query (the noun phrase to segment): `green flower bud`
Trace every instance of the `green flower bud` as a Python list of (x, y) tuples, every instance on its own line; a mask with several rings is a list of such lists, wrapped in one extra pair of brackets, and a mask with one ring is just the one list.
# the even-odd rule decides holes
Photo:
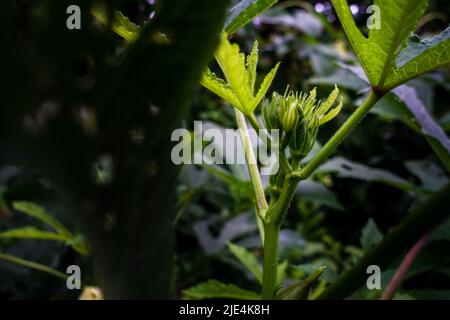
[(296, 127), (292, 134), (290, 138), (289, 145), (290, 150), (292, 155), (296, 158), (304, 158), (308, 154), (312, 147), (314, 143), (315, 137), (311, 137), (310, 132), (308, 127), (308, 123), (306, 119), (302, 119)]
[(279, 116), (281, 124), (286, 133), (290, 133), (294, 129), (297, 124), (299, 120), (299, 113), (298, 98), (296, 94), (292, 92), (288, 92), (282, 97), (279, 95), (277, 95), (277, 98), (279, 106)]

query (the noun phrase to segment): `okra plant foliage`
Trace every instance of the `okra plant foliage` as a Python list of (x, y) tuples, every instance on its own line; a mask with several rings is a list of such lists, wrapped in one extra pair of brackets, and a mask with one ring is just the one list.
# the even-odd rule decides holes
[[(41, 221), (52, 229), (20, 228), (1, 232), (0, 237), (7, 239), (43, 239), (63, 242), (82, 255), (92, 254), (99, 266), (102, 275), (99, 282), (107, 297), (164, 297), (168, 294), (172, 254), (173, 182), (177, 172), (169, 163), (169, 134), (181, 123), (176, 123), (174, 114), (181, 116), (198, 83), (234, 110), (236, 126), (240, 133), (252, 190), (251, 197), (263, 252), (262, 264), (252, 252), (232, 242), (227, 243), (228, 252), (253, 276), (260, 290), (252, 291), (214, 279), (183, 290), (183, 297), (194, 299), (228, 298), (237, 299), (330, 299), (345, 298), (360, 288), (367, 278), (366, 267), (373, 264), (384, 268), (425, 234), (448, 218), (448, 210), (441, 209), (450, 207), (450, 186), (424, 192), (426, 199), (373, 247), (367, 249), (358, 261), (325, 288), (317, 284), (326, 268), (321, 266), (312, 270), (300, 280), (289, 284), (285, 283), (288, 261), (279, 261), (280, 230), (298, 188), (308, 181), (319, 168), (326, 171), (326, 161), (382, 98), (393, 92), (403, 97), (408, 90), (407, 82), (419, 76), (450, 64), (450, 33), (448, 28), (430, 40), (420, 40), (413, 34), (428, 5), (427, 0), (375, 0), (373, 4), (379, 7), (381, 15), (380, 28), (371, 29), (367, 37), (358, 29), (346, 0), (331, 0), (334, 8), (363, 72), (349, 66), (367, 87), (364, 100), (322, 147), (316, 143), (321, 126), (334, 120), (346, 106), (338, 84), (329, 92), (321, 92), (316, 88), (303, 92), (285, 82), (283, 91), (270, 91), (275, 78), (280, 83), (280, 63), (275, 63), (265, 75), (258, 74), (259, 56), (257, 40), (248, 55), (234, 42), (233, 35), (256, 17), (275, 4), (276, 0), (239, 0), (226, 12), (226, 1), (180, 1), (158, 1), (159, 8), (155, 19), (139, 26), (131, 22), (124, 14), (103, 4), (87, 2), (93, 26), (103, 25), (125, 40), (119, 62), (109, 65), (100, 44), (92, 58), (101, 75), (95, 89), (101, 93), (88, 95), (87, 101), (95, 107), (97, 124), (94, 144), (86, 141), (86, 130), (79, 127), (66, 112), (58, 116), (60, 122), (36, 140), (12, 125), (25, 113), (2, 109), (1, 119), (15, 119), (5, 123), (1, 142), (19, 142), (33, 151), (31, 165), (44, 169), (57, 185), (77, 187), (64, 193), (75, 210), (81, 212), (82, 230), (87, 239), (69, 230), (46, 213), (42, 207), (23, 201), (12, 202), (14, 209)], [(263, 183), (249, 134), (249, 126), (257, 130), (263, 143), (278, 149), (279, 170), (270, 176), (266, 187)], [(430, 123), (407, 123), (419, 133), (427, 132), (425, 138), (445, 168), (450, 172), (450, 151), (437, 132), (430, 129)], [(97, 183), (90, 182), (92, 170), (90, 166), (106, 153), (114, 158), (114, 179), (112, 183), (103, 183), (109, 177), (98, 176)], [(50, 268), (0, 252), (0, 259), (37, 269), (63, 278), (64, 274)], [(58, 162), (65, 154), (64, 143), (56, 138), (62, 131), (68, 134), (75, 146), (65, 167)], [(139, 149), (126, 144), (130, 132), (142, 131), (149, 137)], [(12, 81), (8, 99), (23, 107), (28, 101), (15, 90)], [(216, 167), (204, 165), (206, 170), (226, 181), (234, 179)], [(404, 190), (417, 190), (414, 186), (395, 177), (388, 182)], [(84, 53), (90, 50), (74, 36), (70, 48), (80, 47), (75, 52)], [(158, 110), (158, 116), (146, 123), (149, 100), (151, 110)], [(65, 5), (44, 1), (52, 13)], [(42, 151), (54, 155), (55, 163), (45, 163)], [(67, 111), (81, 102), (73, 98), (63, 106)], [(51, 47), (44, 36), (39, 49), (46, 53)], [(12, 4), (4, 19), (11, 19), (18, 8)], [(278, 130), (280, 139), (276, 145), (270, 130)], [(131, 101), (135, 106), (124, 113), (123, 106)], [(93, 42), (103, 40), (94, 31), (91, 35)], [(343, 161), (346, 167), (358, 168), (357, 164)], [(208, 67), (207, 63), (213, 55), (216, 61)], [(28, 152), (13, 150), (21, 157)], [(141, 99), (137, 98), (142, 90), (147, 94)], [(377, 233), (374, 226), (366, 232)], [(127, 78), (137, 81), (126, 83)], [(118, 259), (118, 265), (111, 264)]]

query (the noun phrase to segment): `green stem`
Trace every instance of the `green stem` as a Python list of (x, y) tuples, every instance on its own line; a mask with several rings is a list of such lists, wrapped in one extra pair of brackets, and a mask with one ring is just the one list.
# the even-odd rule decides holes
[(264, 227), (262, 219), (265, 217), (268, 206), (264, 190), (260, 176), (259, 171), (248, 130), (245, 117), (243, 113), (236, 108), (234, 108), (235, 111), (236, 121), (240, 134), (245, 154), (247, 166), (254, 191), (255, 195), (256, 203), (257, 222), (260, 235), (261, 239), (264, 245)]
[(44, 272), (65, 280), (67, 279), (67, 275), (54, 269), (41, 264), (40, 264), (30, 261), (14, 256), (6, 254), (0, 252), (0, 260), (3, 260), (19, 265)]
[(278, 265), (278, 248), (279, 234), (280, 228), (278, 224), (272, 223), (265, 223), (265, 236), (263, 274), (263, 286), (262, 297), (264, 300), (268, 300), (273, 299), (277, 283)]
[(280, 196), (277, 201), (272, 203), (267, 212), (265, 223), (264, 261), (263, 278), (263, 288), (262, 295), (263, 299), (272, 299), (274, 295), (277, 284), (278, 264), (278, 243), (279, 231), (284, 217), (295, 193), (295, 192), (299, 179), (291, 177), (285, 181)]
[(359, 123), (375, 104), (381, 97), (371, 91), (369, 95), (364, 102), (347, 120), (344, 124), (323, 147), (303, 168), (303, 169), (295, 171), (292, 175), (297, 177), (302, 180), (308, 178), (330, 155), (342, 142)]

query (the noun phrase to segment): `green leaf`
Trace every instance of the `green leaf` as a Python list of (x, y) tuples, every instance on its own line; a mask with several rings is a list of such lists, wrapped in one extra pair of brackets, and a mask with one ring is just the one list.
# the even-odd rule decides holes
[(209, 280), (208, 282), (202, 283), (190, 288), (182, 291), (183, 297), (190, 299), (229, 299), (252, 300), (260, 300), (260, 295), (252, 291), (247, 290), (240, 288), (235, 285), (231, 284), (226, 284), (216, 280)]
[(42, 207), (30, 202), (21, 201), (17, 201), (12, 204), (14, 209), (39, 220), (43, 222), (51, 227), (57, 231), (62, 235), (66, 236), (68, 239), (73, 237), (72, 233), (57, 220), (53, 217)]
[(288, 260), (286, 260), (284, 261), (278, 265), (277, 274), (277, 280), (278, 284), (282, 283), (282, 281), (286, 278), (286, 274), (288, 265)]
[(278, 0), (242, 0), (230, 9), (226, 23), (225, 31), (230, 35), (234, 33), (251, 21), (255, 17), (259, 15), (268, 9), (275, 4)]
[(289, 286), (282, 288), (276, 293), (275, 300), (304, 300), (308, 299), (311, 288), (318, 279), (323, 273), (326, 269), (326, 267), (322, 266), (311, 274), (306, 278)]
[(390, 0), (375, 0), (374, 5), (378, 6), (381, 14), (380, 21), (380, 29), (374, 28), (370, 31), (367, 39), (357, 27), (347, 3), (345, 0), (331, 0), (334, 6), (339, 18), (360, 62), (364, 69), (372, 85), (381, 89), (385, 88), (386, 79), (392, 73), (395, 66), (395, 58), (397, 54), (403, 47), (410, 34), (414, 31), (417, 23), (427, 8), (428, 0), (397, 0), (394, 6)]
[(243, 247), (230, 243), (228, 243), (228, 247), (233, 254), (247, 269), (247, 270), (251, 272), (259, 283), (262, 283), (263, 275), (261, 266), (255, 256)]
[(101, 5), (96, 5), (91, 9), (91, 13), (98, 21), (107, 26), (111, 25), (112, 30), (126, 40), (131, 42), (135, 40), (139, 35), (140, 27), (132, 22), (118, 10), (114, 10), (112, 17), (112, 21), (109, 21), (109, 14), (105, 6)]
[(225, 32), (222, 36), (221, 42), (215, 54), (216, 59), (225, 77), (226, 82), (218, 78), (208, 70), (205, 73), (201, 82), (202, 85), (227, 101), (246, 115), (251, 115), (266, 94), (275, 76), (279, 66), (279, 63), (266, 75), (255, 97), (254, 94), (254, 87), (256, 79), (256, 71), (258, 59), (257, 41), (253, 46), (252, 53), (246, 58), (244, 54), (240, 52), (238, 44), (231, 44), (228, 40)]
[(383, 237), (383, 235), (375, 223), (372, 219), (369, 219), (369, 220), (365, 226), (362, 231), (362, 234), (360, 240), (361, 244), (364, 249), (369, 249), (377, 245), (382, 241)]
[(70, 239), (66, 235), (45, 231), (32, 227), (25, 227), (21, 228), (11, 229), (0, 233), (0, 238), (19, 239), (35, 239), (46, 240), (67, 241)]
[(386, 87), (394, 87), (422, 74), (447, 65), (450, 64), (450, 27), (448, 27), (440, 34), (435, 36), (429, 40), (421, 40), (418, 36), (414, 35), (408, 41), (405, 49), (398, 54), (396, 61), (396, 68), (392, 74), (391, 73), (386, 82)]

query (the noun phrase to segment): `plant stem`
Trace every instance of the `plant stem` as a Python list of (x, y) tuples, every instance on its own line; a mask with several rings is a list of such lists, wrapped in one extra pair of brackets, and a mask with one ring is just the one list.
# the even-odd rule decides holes
[(280, 226), (272, 222), (270, 222), (265, 224), (265, 231), (264, 252), (263, 275), (263, 284), (262, 299), (267, 300), (272, 299), (274, 295), (277, 283), (278, 265), (278, 248), (279, 234)]
[(380, 300), (390, 300), (396, 291), (402, 280), (414, 261), (417, 256), (425, 244), (429, 234), (428, 232), (423, 235), (409, 251), (404, 258), (388, 285), (381, 297)]
[(264, 225), (262, 220), (265, 217), (268, 206), (260, 176), (259, 171), (248, 130), (245, 117), (243, 113), (236, 108), (234, 108), (235, 111), (236, 121), (240, 134), (245, 154), (247, 166), (254, 191), (255, 195), (256, 203), (257, 223), (262, 243), (264, 244)]
[(297, 177), (302, 180), (308, 178), (330, 155), (343, 141), (350, 133), (359, 123), (375, 104), (381, 97), (371, 91), (369, 95), (363, 103), (347, 120), (343, 125), (323, 147), (304, 167), (300, 170), (295, 171), (292, 175)]
[(0, 260), (4, 260), (18, 265), (48, 273), (61, 279), (66, 280), (68, 276), (65, 274), (52, 268), (46, 266), (41, 264), (30, 261), (14, 256), (6, 254), (0, 252)]

